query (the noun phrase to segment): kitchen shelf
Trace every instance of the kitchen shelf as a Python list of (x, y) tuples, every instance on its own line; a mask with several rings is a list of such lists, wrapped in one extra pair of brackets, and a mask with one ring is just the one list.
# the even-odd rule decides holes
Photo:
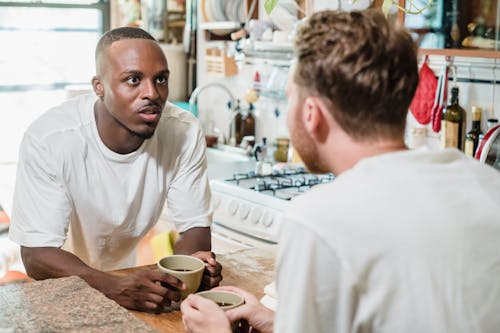
[(419, 55), (440, 55), (445, 56), (464, 57), (487, 58), (491, 58), (500, 59), (500, 51), (491, 50), (475, 49), (419, 49)]
[(241, 22), (231, 21), (218, 21), (214, 22), (200, 22), (199, 27), (202, 30), (236, 30), (241, 28), (242, 27), (242, 23)]
[(231, 33), (241, 29), (244, 24), (240, 22), (234, 21), (219, 21), (215, 22), (199, 22), (199, 29), (205, 31), (205, 39), (208, 41), (227, 40), (231, 40), (230, 35)]

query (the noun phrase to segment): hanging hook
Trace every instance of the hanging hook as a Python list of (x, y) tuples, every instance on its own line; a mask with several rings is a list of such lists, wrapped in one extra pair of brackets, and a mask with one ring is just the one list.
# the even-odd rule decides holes
[(453, 70), (453, 86), (456, 87), (457, 87), (457, 83), (458, 69), (456, 65), (455, 64), (452, 66)]
[(491, 102), (490, 111), (490, 118), (493, 118), (494, 116), (495, 95), (496, 91), (496, 76), (497, 64), (497, 60), (495, 57), (495, 62), (493, 69), (493, 73), (492, 92)]
[(453, 86), (456, 87), (457, 85), (457, 67), (454, 63), (454, 59), (453, 56), (447, 56), (445, 57), (446, 65), (449, 69), (449, 71), (451, 74), (453, 78)]

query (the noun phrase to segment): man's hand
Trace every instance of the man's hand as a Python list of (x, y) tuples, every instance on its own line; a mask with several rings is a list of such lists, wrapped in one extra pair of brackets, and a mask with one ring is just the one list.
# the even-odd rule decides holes
[(221, 273), (222, 269), (221, 264), (216, 261), (216, 257), (214, 253), (209, 251), (199, 251), (192, 254), (192, 256), (200, 259), (208, 264), (205, 268), (204, 274), (200, 288), (202, 290), (210, 289), (219, 285), (219, 284), (223, 278)]
[(140, 311), (157, 312), (162, 312), (165, 305), (169, 306), (171, 301), (180, 301), (180, 291), (186, 288), (181, 281), (174, 277), (162, 272), (155, 268), (146, 268), (126, 276), (117, 276), (91, 268), (73, 254), (58, 248), (48, 247), (39, 247), (33, 248), (21, 247), (21, 253), (23, 261), (29, 276), (37, 280), (75, 275), (82, 278), (90, 285), (126, 308)]
[(169, 306), (172, 301), (180, 301), (180, 290), (185, 289), (185, 285), (178, 279), (168, 274), (161, 272), (156, 269), (146, 268), (135, 273), (124, 276), (110, 278), (102, 287), (101, 291), (107, 296), (126, 308), (133, 310), (159, 313), (164, 311), (164, 306)]
[(204, 298), (200, 296), (191, 294), (181, 303), (182, 319), (186, 331), (190, 333), (231, 333), (230, 322), (222, 310), (212, 301)]
[(252, 332), (258, 331), (261, 333), (273, 333), (274, 317), (274, 312), (262, 305), (254, 295), (239, 288), (230, 286), (224, 286), (213, 289), (216, 290), (223, 290), (236, 293), (242, 296), (246, 303), (236, 308), (228, 310), (225, 313), (230, 322), (234, 322), (241, 319), (245, 319), (252, 328)]

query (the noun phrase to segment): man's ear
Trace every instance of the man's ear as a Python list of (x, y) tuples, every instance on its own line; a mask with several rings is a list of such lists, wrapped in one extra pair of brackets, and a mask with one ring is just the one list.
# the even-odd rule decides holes
[(93, 89), (96, 95), (102, 100), (104, 96), (104, 88), (98, 76), (94, 76), (92, 79), (92, 83)]
[(325, 140), (328, 133), (329, 128), (325, 116), (324, 112), (328, 112), (325, 105), (321, 99), (315, 96), (310, 96), (305, 99), (303, 106), (303, 119), (306, 129), (312, 137), (322, 142)]

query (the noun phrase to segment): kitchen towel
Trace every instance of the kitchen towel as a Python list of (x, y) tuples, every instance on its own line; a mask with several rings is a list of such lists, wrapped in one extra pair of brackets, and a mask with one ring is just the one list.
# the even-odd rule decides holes
[(413, 99), (410, 106), (410, 110), (418, 122), (424, 125), (429, 123), (431, 119), (431, 114), (435, 98), (438, 81), (434, 73), (427, 63), (428, 61), (427, 55), (419, 71), (419, 82)]

